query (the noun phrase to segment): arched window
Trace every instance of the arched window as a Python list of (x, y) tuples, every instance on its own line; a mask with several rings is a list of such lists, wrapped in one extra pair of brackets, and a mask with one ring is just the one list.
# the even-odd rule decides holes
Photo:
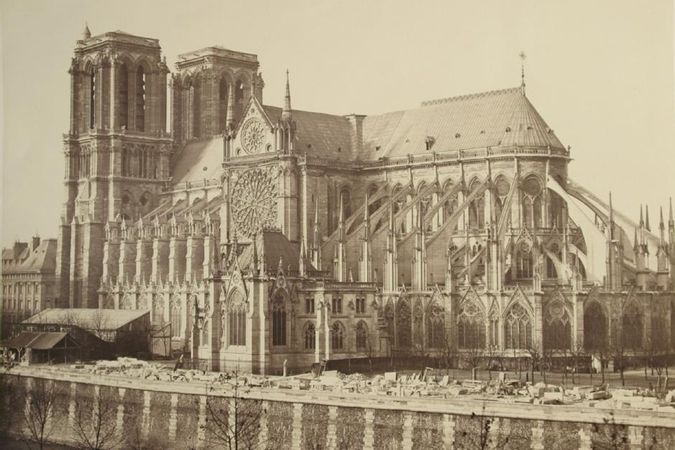
[(508, 195), (510, 189), (510, 185), (504, 177), (499, 176), (495, 183), (495, 212), (494, 216), (496, 221), (500, 220), (503, 210), (505, 200)]
[(643, 327), (642, 311), (640, 309), (635, 303), (631, 302), (625, 307), (622, 318), (622, 339), (624, 348), (629, 349), (639, 349), (642, 347)]
[(356, 314), (365, 314), (366, 304), (365, 298), (361, 297), (357, 297), (359, 298), (356, 298)]
[(368, 334), (368, 329), (367, 324), (363, 321), (358, 321), (356, 328), (356, 346), (357, 350), (362, 351), (369, 349)]
[(571, 323), (569, 315), (561, 301), (552, 301), (547, 307), (544, 320), (543, 341), (544, 350), (550, 349), (559, 350), (571, 350)]
[(529, 315), (525, 309), (519, 304), (515, 304), (510, 310), (505, 319), (505, 339), (506, 347), (512, 349), (527, 349), (532, 347), (532, 327)]
[(241, 292), (235, 291), (230, 298), (228, 309), (229, 346), (242, 346), (246, 345), (246, 300)]
[(145, 120), (146, 98), (146, 76), (145, 72), (141, 66), (139, 66), (136, 73), (135, 111), (136, 119), (135, 127), (137, 131), (145, 131)]
[(209, 326), (208, 321), (204, 321), (201, 331), (200, 336), (200, 345), (205, 345), (209, 344)]
[(408, 300), (400, 300), (397, 305), (397, 312), (396, 317), (397, 321), (396, 328), (398, 336), (398, 346), (403, 347), (408, 347), (412, 346), (411, 325), (411, 309), (407, 301)]
[(273, 302), (272, 311), (272, 345), (277, 346), (282, 346), (286, 345), (286, 315), (287, 317), (285, 303), (282, 297), (276, 297)]
[(344, 336), (345, 334), (344, 327), (341, 322), (338, 321), (333, 324), (331, 328), (331, 348), (336, 351), (344, 349)]
[(499, 314), (496, 308), (493, 307), (489, 314), (489, 345), (497, 347), (499, 344)]
[(541, 227), (542, 223), (541, 222), (541, 200), (542, 188), (537, 178), (533, 176), (529, 176), (522, 184), (522, 199), (523, 221), (523, 226), (531, 228), (536, 228)]
[(95, 128), (96, 124), (96, 95), (97, 81), (96, 71), (94, 67), (92, 67), (88, 75), (89, 79), (89, 128)]
[(342, 204), (342, 211), (344, 220), (348, 219), (352, 215), (351, 198), (351, 194), (348, 188), (343, 188), (340, 192), (340, 200)]
[[(456, 210), (458, 205), (457, 197), (453, 196), (445, 201), (443, 208), (443, 223), (447, 222)], [(457, 227), (457, 222), (453, 227), (453, 231), (456, 231)]]
[(386, 320), (387, 326), (387, 330), (390, 340), (393, 346), (393, 341), (395, 333), (395, 326), (394, 307), (392, 306), (391, 299), (385, 306), (384, 312), (384, 316)]
[(226, 127), (227, 119), (227, 106), (228, 98), (229, 84), (227, 79), (224, 75), (219, 82), (219, 108), (220, 112), (219, 117), (219, 128), (221, 132), (225, 131)]
[(606, 349), (607, 341), (607, 334), (608, 328), (607, 319), (601, 306), (597, 302), (593, 301), (587, 307), (584, 312), (584, 347), (588, 350), (593, 350)]
[[(381, 198), (377, 200), (368, 205), (368, 211), (369, 215), (377, 211), (382, 203), (382, 199)], [(371, 185), (368, 189), (368, 194), (369, 202), (372, 201), (372, 200), (376, 193), (377, 193), (378, 189), (376, 185)]]
[(460, 307), (457, 318), (458, 338), (458, 347), (461, 349), (480, 349), (485, 348), (485, 317), (481, 309), (475, 302), (470, 300)]
[(442, 315), (442, 310), (435, 305), (432, 305), (428, 310), (426, 317), (427, 345), (432, 348), (445, 348), (445, 336), (444, 323)]
[(201, 137), (202, 132), (201, 128), (202, 94), (202, 80), (200, 76), (193, 78), (191, 88), (190, 88), (192, 96), (192, 137), (197, 138)]
[[(404, 235), (411, 231), (414, 226), (413, 208), (409, 208), (405, 214), (404, 220), (401, 221), (400, 226), (400, 234)], [(405, 204), (407, 205), (413, 202), (413, 196), (409, 193), (405, 198)]]
[(129, 101), (128, 97), (129, 77), (128, 68), (126, 64), (120, 64), (118, 71), (118, 103), (119, 125), (121, 127), (128, 128), (128, 119)]
[(562, 213), (564, 206), (564, 202), (560, 196), (556, 193), (551, 190), (548, 190), (549, 202), (549, 222), (551, 227), (556, 227), (560, 230), (563, 229), (564, 225), (562, 221), (563, 214)]
[(532, 254), (530, 249), (524, 247), (519, 249), (516, 258), (515, 275), (516, 279), (523, 279), (532, 278), (533, 274), (533, 267)]
[(304, 350), (314, 350), (316, 342), (315, 339), (316, 335), (316, 331), (314, 323), (308, 322), (304, 330)]
[[(482, 229), (484, 226), (485, 217), (484, 216), (485, 209), (484, 202), (484, 193), (475, 198), (471, 203), (469, 207), (469, 228), (474, 229)], [(472, 193), (476, 191), (480, 187), (480, 183), (476, 178), (471, 184), (469, 191)]]
[(183, 337), (182, 321), (182, 317), (179, 299), (175, 297), (173, 297), (170, 302), (171, 310), (171, 323), (172, 335), (176, 337)]
[(161, 296), (156, 296), (153, 301), (152, 318), (152, 323), (156, 325), (163, 326), (164, 324), (164, 306)]
[(333, 296), (331, 300), (331, 307), (332, 305), (331, 312), (334, 314), (342, 314), (342, 298), (337, 296)]
[(413, 341), (415, 346), (422, 346), (424, 337), (423, 331), (423, 319), (424, 315), (422, 306), (420, 302), (416, 302), (414, 309), (413, 319), (414, 327), (414, 337)]
[(557, 277), (557, 273), (554, 262), (548, 257), (546, 257), (546, 277), (550, 279), (556, 279)]
[(235, 114), (236, 117), (240, 117), (242, 113), (244, 107), (245, 95), (245, 83), (240, 79), (235, 82), (235, 90), (234, 94), (235, 96), (234, 100)]
[(653, 350), (660, 351), (664, 351), (668, 349), (669, 339), (668, 330), (666, 327), (666, 316), (663, 314), (653, 314), (651, 322), (651, 338), (649, 342), (653, 345)]

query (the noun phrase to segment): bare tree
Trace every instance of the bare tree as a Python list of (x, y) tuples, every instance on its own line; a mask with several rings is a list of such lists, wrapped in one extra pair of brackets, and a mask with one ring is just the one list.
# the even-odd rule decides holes
[(56, 383), (52, 380), (33, 379), (31, 383), (31, 388), (26, 392), (27, 398), (26, 404), (23, 413), (23, 423), (28, 432), (25, 441), (29, 448), (34, 446), (42, 450), (48, 443), (53, 431), (58, 428), (62, 419), (61, 417), (53, 415), (53, 408), (58, 392)]
[(256, 399), (240, 398), (240, 380), (246, 383), (246, 379), (239, 376), (235, 370), (233, 380), (233, 394), (228, 403), (223, 401), (224, 397), (212, 395), (215, 391), (214, 386), (208, 386), (207, 390), (205, 434), (207, 443), (220, 448), (225, 448), (229, 450), (251, 450), (266, 446), (266, 442), (261, 442), (259, 438), (261, 419), (265, 412), (262, 406), (262, 401)]
[(456, 354), (452, 339), (451, 333), (446, 333), (446, 338), (444, 341), (444, 355), (446, 370), (454, 367), (454, 362)]
[(585, 355), (583, 345), (577, 342), (569, 351), (570, 358), (572, 365), (571, 375), (572, 379), (572, 383), (575, 384), (576, 382), (575, 378), (579, 365), (580, 359)]
[(484, 349), (476, 347), (472, 347), (462, 351), (462, 357), (466, 364), (471, 368), (472, 372), (472, 379), (476, 380), (477, 370), (483, 357)]
[(503, 430), (499, 425), (498, 418), (488, 414), (483, 403), (480, 415), (472, 411), (468, 426), (457, 431), (460, 438), (456, 444), (456, 448), (464, 450), (485, 450), (494, 448), (499, 449), (509, 446), (520, 448), (526, 444), (527, 438), (518, 430)]
[(117, 408), (118, 398), (106, 389), (98, 392), (94, 397), (93, 402), (93, 411), (87, 410), (80, 405), (77, 412), (73, 425), (75, 440), (79, 448), (90, 450), (103, 450), (117, 448), (122, 444), (120, 433), (118, 433), (117, 424)]
[(535, 369), (541, 365), (542, 355), (541, 349), (539, 344), (533, 343), (526, 349), (530, 359), (530, 371), (531, 377), (530, 381), (534, 384), (534, 375)]
[(626, 349), (624, 343), (623, 334), (620, 332), (615, 335), (612, 341), (611, 350), (614, 362), (614, 368), (619, 370), (622, 387), (625, 385), (625, 381), (624, 374), (626, 359)]
[(86, 329), (94, 334), (99, 338), (107, 341), (109, 337), (105, 335), (110, 331), (110, 326), (107, 315), (103, 309), (96, 309), (93, 314), (91, 320), (84, 324), (77, 324), (81, 327)]
[(16, 404), (19, 397), (15, 388), (16, 378), (5, 373), (0, 368), (0, 442), (5, 442), (9, 436), (9, 433), (13, 426), (16, 419), (13, 408)]
[(603, 418), (603, 424), (592, 424), (592, 431), (595, 444), (594, 448), (613, 450), (622, 450), (628, 448), (629, 443), (627, 427), (623, 425), (617, 424), (613, 412), (610, 412), (608, 417)]
[(491, 382), (492, 378), (492, 373), (493, 367), (496, 363), (501, 369), (501, 364), (498, 360), (499, 356), (499, 351), (498, 347), (493, 345), (487, 346), (485, 354), (487, 358), (487, 362), (488, 378)]

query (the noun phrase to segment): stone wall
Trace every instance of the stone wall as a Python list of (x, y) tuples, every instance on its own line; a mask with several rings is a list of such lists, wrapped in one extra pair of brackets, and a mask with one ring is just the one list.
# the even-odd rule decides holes
[(94, 430), (98, 411), (103, 420), (103, 430), (111, 435), (116, 447), (177, 448), (227, 448), (226, 437), (236, 421), (241, 443), (267, 449), (367, 448), (408, 449), (479, 448), (480, 439), (487, 437), (494, 448), (513, 449), (584, 449), (599, 448), (662, 449), (675, 448), (675, 413), (617, 410), (613, 413), (586, 407), (540, 406), (457, 400), (447, 401), (386, 398), (361, 395), (269, 390), (241, 393), (235, 398), (228, 392), (199, 383), (181, 384), (57, 374), (41, 374), (44, 378), (31, 377), (26, 372), (2, 377), (1, 432), (8, 430), (15, 436), (28, 433), (23, 412), (31, 402), (35, 405), (46, 392), (53, 392), (53, 403), (47, 426), (51, 441), (72, 445), (79, 442), (77, 428)]

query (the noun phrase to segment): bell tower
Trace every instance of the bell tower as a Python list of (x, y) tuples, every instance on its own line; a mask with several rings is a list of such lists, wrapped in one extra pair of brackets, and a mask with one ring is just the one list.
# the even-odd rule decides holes
[(119, 31), (93, 36), (86, 26), (82, 39), (77, 41), (71, 64), (70, 128), (64, 136), (65, 170), (64, 183), (65, 191), (57, 253), (57, 275), (59, 279), (59, 304), (64, 307), (96, 307), (98, 289), (102, 273), (104, 232), (106, 222), (134, 221), (156, 206), (158, 197), (164, 183), (168, 180), (172, 141), (166, 130), (167, 67), (162, 58), (158, 40), (135, 36)]
[(179, 55), (176, 65), (177, 72), (171, 80), (172, 90), (172, 131), (176, 142), (181, 144), (191, 141), (211, 138), (215, 136), (231, 133), (241, 118), (248, 100), (254, 95), (261, 104), (264, 84), (259, 69), (257, 55), (229, 50), (218, 46), (212, 46), (192, 52)]

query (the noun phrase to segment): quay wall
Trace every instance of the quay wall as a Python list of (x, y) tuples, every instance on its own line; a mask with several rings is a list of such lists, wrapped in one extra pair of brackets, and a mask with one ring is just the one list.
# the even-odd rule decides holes
[[(589, 407), (516, 404), (485, 400), (407, 398), (308, 391), (261, 389), (233, 392), (222, 387), (201, 382), (175, 383), (52, 371), (13, 369), (11, 373), (4, 375), (0, 393), (1, 431), (16, 437), (31, 435), (23, 416), (31, 404), (35, 405), (49, 392), (52, 400), (46, 427), (51, 442), (77, 446), (84, 434), (97, 428), (110, 434), (109, 441), (116, 448), (228, 448), (227, 438), (236, 434), (247, 448), (286, 449), (427, 449), (480, 448), (481, 439), (487, 438), (492, 446), (507, 449), (593, 449), (598, 448), (675, 449), (675, 413), (618, 409), (612, 411)], [(95, 417), (102, 418), (104, 423), (96, 426)]]

